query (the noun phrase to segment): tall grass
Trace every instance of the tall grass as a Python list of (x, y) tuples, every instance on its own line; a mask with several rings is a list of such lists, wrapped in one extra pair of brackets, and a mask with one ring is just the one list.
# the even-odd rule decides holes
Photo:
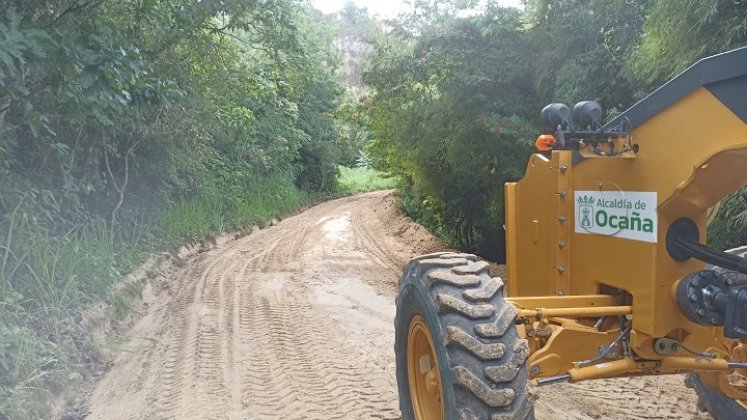
[(295, 209), (304, 203), (311, 201), (315, 196), (298, 189), (288, 180), (281, 178), (270, 178), (264, 182), (256, 184), (244, 191), (231, 210), (231, 218), (235, 224), (243, 225), (259, 223), (282, 216)]
[(75, 316), (83, 307), (104, 295), (108, 287), (120, 276), (117, 259), (120, 254), (115, 244), (114, 234), (103, 220), (95, 220), (87, 224), (76, 226), (62, 235), (52, 235), (42, 224), (32, 222), (27, 215), (17, 209), (1, 218), (0, 226), (5, 233), (0, 242), (0, 336), (0, 413), (9, 418), (41, 418), (49, 416), (49, 401), (52, 392), (83, 376), (84, 361), (94, 358), (88, 338)]
[(198, 239), (210, 233), (262, 222), (285, 215), (315, 197), (297, 189), (289, 177), (278, 176), (259, 179), (247, 186), (207, 189), (165, 208), (150, 224), (142, 217), (123, 228), (113, 229), (104, 219), (96, 219), (73, 227), (61, 234), (55, 234), (20, 210), (20, 204), (7, 214), (0, 214), (0, 418), (50, 418), (50, 402), (63, 390), (84, 379), (98, 358), (96, 343), (80, 323), (80, 313), (89, 304), (105, 297), (111, 300), (118, 311), (127, 304), (118, 301), (119, 296), (107, 296), (112, 285), (142, 262), (149, 252), (188, 239)]
[(192, 239), (200, 237), (211, 231), (224, 229), (225, 223), (225, 216), (224, 203), (208, 194), (200, 194), (169, 206), (160, 217), (157, 223), (164, 238), (168, 242), (175, 240)]
[(273, 218), (282, 216), (312, 199), (311, 195), (296, 188), (290, 178), (279, 176), (266, 178), (241, 188), (233, 188), (229, 191), (203, 191), (192, 197), (168, 207), (158, 219), (157, 224), (164, 240), (170, 242), (186, 239), (197, 239), (211, 232), (218, 232), (253, 224), (260, 224)]
[(350, 168), (343, 166), (338, 166), (338, 189), (340, 193), (349, 194), (395, 188), (397, 184), (397, 179), (392, 177), (387, 176), (382, 172), (369, 168), (362, 167)]

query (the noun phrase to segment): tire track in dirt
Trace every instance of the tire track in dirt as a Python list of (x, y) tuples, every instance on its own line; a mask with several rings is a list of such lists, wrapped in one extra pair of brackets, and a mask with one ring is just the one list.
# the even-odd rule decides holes
[[(393, 311), (391, 288), (399, 274), (396, 260), (380, 248), (371, 232), (350, 225), (365, 222), (359, 207), (373, 200), (382, 201), (382, 193), (326, 203), (272, 227), (200, 255), (170, 281), (168, 289), (161, 292), (160, 316), (144, 317), (129, 333), (151, 337), (151, 345), (143, 351), (119, 354), (112, 369), (94, 391), (89, 418), (124, 419), (164, 418), (303, 419), (398, 418), (396, 383), (393, 374), (391, 319)], [(381, 290), (374, 287), (379, 278), (389, 279)], [(136, 372), (128, 368), (135, 364), (141, 367)], [(368, 307), (372, 299), (379, 307)], [(367, 277), (375, 272), (376, 282)]]
[[(214, 295), (215, 283), (220, 274), (213, 273), (224, 262), (225, 254), (209, 261), (190, 283), (193, 286), (183, 290), (179, 295), (175, 307), (169, 314), (172, 328), (165, 332), (168, 342), (166, 349), (167, 358), (159, 371), (163, 376), (162, 396), (158, 401), (155, 415), (159, 418), (183, 418), (191, 414), (201, 418), (208, 418), (213, 409), (219, 402), (220, 378), (214, 375), (215, 367), (222, 362), (213, 357), (218, 351), (218, 334), (215, 328), (215, 312), (218, 308)], [(160, 394), (155, 386), (149, 391)], [(193, 395), (186, 394), (185, 390), (189, 390)]]
[[(273, 226), (199, 254), (171, 276), (138, 322), (126, 333), (131, 344), (118, 353), (111, 368), (94, 389), (88, 419), (305, 419), (399, 419), (393, 344), (394, 296), (403, 264), (414, 255), (443, 249), (443, 245), (400, 214), (389, 192), (375, 192), (323, 203)], [(636, 378), (541, 388), (537, 409), (537, 419), (707, 419), (695, 409), (695, 397), (678, 377)]]

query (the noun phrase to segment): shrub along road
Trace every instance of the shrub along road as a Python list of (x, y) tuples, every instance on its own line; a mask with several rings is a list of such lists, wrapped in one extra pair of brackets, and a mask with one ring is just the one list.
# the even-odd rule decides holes
[[(374, 192), (323, 203), (273, 226), (197, 255), (150, 289), (147, 309), (127, 333), (131, 343), (142, 343), (118, 354), (92, 395), (89, 419), (203, 418), (250, 419), (399, 419), (393, 348), (394, 297), (401, 268), (411, 256), (443, 249), (443, 245), (420, 226), (402, 216), (391, 192)], [(707, 419), (695, 407), (696, 396), (684, 386), (681, 377), (635, 378), (542, 388), (537, 405), (538, 419), (580, 419), (603, 418), (628, 419)]]

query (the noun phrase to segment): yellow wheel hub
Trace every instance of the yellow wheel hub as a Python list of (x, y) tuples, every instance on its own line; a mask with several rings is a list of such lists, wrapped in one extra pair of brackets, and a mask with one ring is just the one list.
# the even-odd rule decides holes
[(417, 420), (444, 420), (443, 394), (440, 373), (435, 353), (432, 336), (425, 321), (419, 314), (411, 320), (408, 332), (407, 353), (408, 380), (414, 413)]

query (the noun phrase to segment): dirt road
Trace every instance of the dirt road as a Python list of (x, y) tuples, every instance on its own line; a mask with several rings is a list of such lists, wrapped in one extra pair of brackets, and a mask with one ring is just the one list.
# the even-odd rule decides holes
[[(394, 297), (401, 266), (414, 255), (444, 248), (422, 228), (401, 216), (390, 193), (376, 192), (324, 203), (270, 227), (198, 254), (163, 278), (147, 284), (139, 320), (126, 332), (127, 341), (92, 394), (89, 419), (399, 419), (393, 350)], [(696, 411), (694, 394), (683, 386), (681, 376), (590, 382), (573, 386), (541, 388), (536, 410), (538, 419), (708, 419)]]

